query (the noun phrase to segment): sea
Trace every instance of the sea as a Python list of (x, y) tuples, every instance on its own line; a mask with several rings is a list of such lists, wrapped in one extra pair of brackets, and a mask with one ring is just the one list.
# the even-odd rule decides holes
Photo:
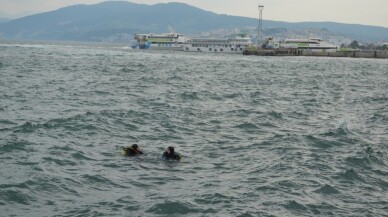
[[(168, 51), (134, 50), (124, 44), (33, 42), (0, 41), (0, 216), (194, 216), (280, 216), (358, 216), (363, 217), (388, 216), (388, 61), (379, 59), (331, 58), (325, 57), (266, 57), (211, 53), (192, 53)], [(179, 162), (163, 161), (160, 155), (171, 145), (184, 158)], [(122, 147), (137, 143), (145, 154), (138, 157), (121, 156)]]

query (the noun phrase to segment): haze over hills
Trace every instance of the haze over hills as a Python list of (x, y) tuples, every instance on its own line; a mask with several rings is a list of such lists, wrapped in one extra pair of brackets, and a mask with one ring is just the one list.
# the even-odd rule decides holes
[[(200, 33), (217, 29), (234, 29), (248, 27), (255, 28), (258, 24), (258, 20), (253, 18), (223, 15), (218, 14), (200, 9), (183, 3), (173, 3), (150, 5), (137, 4), (128, 2), (113, 2), (111, 1), (93, 5), (78, 5), (67, 7), (53, 11), (24, 17), (0, 24), (0, 38), (28, 40), (64, 40), (87, 41), (100, 41), (107, 37), (119, 34), (147, 33), (151, 32), (158, 33), (167, 32), (168, 25), (171, 25), (176, 31), (187, 35)], [(276, 28), (297, 29), (322, 28), (335, 33), (339, 33), (357, 40), (372, 41), (379, 41), (388, 40), (388, 28), (353, 24), (345, 24), (330, 22), (306, 22), (294, 23), (264, 20), (264, 28)]]
[(1, 11), (0, 12), (0, 17), (3, 18), (7, 18), (11, 16), (6, 13)]

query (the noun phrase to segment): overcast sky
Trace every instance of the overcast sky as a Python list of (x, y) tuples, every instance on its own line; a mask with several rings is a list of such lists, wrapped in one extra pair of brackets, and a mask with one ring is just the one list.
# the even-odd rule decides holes
[[(171, 1), (167, 0), (133, 0), (129, 2), (149, 4), (172, 2), (180, 2), (189, 4), (205, 10), (211, 11), (222, 14), (234, 15), (258, 18), (258, 11), (257, 7), (259, 3), (264, 5), (264, 10), (263, 15), (264, 19), (293, 22), (306, 21), (330, 21), (346, 23), (352, 23), (372, 25), (388, 27), (388, 0), (317, 0), (175, 0)], [(14, 15), (26, 12), (31, 13), (43, 12), (57, 9), (66, 6), (77, 4), (93, 4), (105, 1), (103, 0), (0, 0), (0, 11), (10, 15)]]

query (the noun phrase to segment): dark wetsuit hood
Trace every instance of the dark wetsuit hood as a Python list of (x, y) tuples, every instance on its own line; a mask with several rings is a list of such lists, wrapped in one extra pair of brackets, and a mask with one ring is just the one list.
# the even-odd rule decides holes
[(124, 147), (123, 150), (125, 151), (125, 155), (130, 156), (134, 156), (143, 154), (143, 152), (138, 150), (136, 150), (140, 147), (136, 144), (134, 144), (130, 147)]
[(169, 150), (170, 153), (168, 153), (168, 151), (165, 151), (162, 156), (163, 159), (166, 160), (181, 160), (181, 156), (179, 155), (180, 154), (175, 152), (173, 147), (169, 146), (171, 147), (166, 148)]
[(168, 147), (168, 150), (171, 152), (169, 153), (173, 155), (174, 153), (174, 147), (170, 147), (172, 146)]

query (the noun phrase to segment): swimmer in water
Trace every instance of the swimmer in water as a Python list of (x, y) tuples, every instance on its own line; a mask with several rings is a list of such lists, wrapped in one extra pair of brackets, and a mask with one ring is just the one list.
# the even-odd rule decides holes
[(162, 159), (167, 160), (177, 160), (177, 161), (181, 160), (181, 156), (179, 155), (180, 154), (174, 151), (174, 147), (170, 147), (172, 146), (168, 147), (166, 151), (163, 153), (162, 158)]
[(135, 156), (142, 155), (143, 153), (137, 144), (133, 144), (132, 146), (124, 147), (122, 149), (122, 155), (129, 156)]

